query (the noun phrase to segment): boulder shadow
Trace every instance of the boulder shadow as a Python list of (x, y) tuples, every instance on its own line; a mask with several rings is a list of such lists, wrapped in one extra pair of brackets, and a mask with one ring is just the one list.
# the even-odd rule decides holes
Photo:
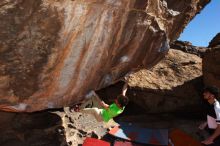
[(62, 125), (62, 120), (58, 113), (58, 111), (50, 111), (45, 111), (30, 113), (16, 113), (0, 112), (0, 145), (3, 146), (59, 146), (63, 146), (67, 145), (66, 142), (65, 134), (64, 129)]

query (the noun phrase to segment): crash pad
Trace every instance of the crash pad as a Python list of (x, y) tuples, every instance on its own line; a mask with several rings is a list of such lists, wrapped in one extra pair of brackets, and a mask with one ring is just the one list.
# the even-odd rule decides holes
[(86, 138), (84, 141), (83, 145), (81, 146), (110, 146), (110, 143), (109, 143), (105, 141), (93, 138)]
[(116, 141), (114, 144), (114, 146), (142, 146), (144, 145), (137, 144), (131, 143), (133, 142), (128, 142)]
[(175, 129), (169, 132), (169, 140), (170, 138), (169, 142), (170, 141), (168, 146), (202, 146), (202, 144), (198, 141), (196, 140), (192, 137), (183, 131), (179, 129)]
[(168, 130), (166, 129), (153, 129), (145, 128), (137, 126), (131, 125), (133, 126), (123, 125), (125, 124), (120, 124), (120, 126), (117, 126), (113, 128), (109, 131), (109, 135), (110, 134), (116, 137), (131, 141), (144, 144), (161, 145), (168, 145)]

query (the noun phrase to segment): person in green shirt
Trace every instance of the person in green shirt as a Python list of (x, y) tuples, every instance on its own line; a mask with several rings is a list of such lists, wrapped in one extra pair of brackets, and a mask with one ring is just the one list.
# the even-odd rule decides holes
[(95, 107), (89, 108), (85, 108), (79, 111), (83, 113), (90, 114), (94, 115), (94, 116), (98, 122), (103, 122), (101, 121), (107, 122), (111, 119), (117, 116), (123, 112), (125, 108), (129, 101), (128, 97), (126, 95), (127, 88), (127, 84), (125, 84), (123, 88), (122, 94), (118, 95), (114, 102), (115, 103), (113, 103), (109, 105), (107, 104), (103, 101), (99, 99), (98, 95), (94, 94), (96, 99), (99, 103), (101, 107), (102, 108)]

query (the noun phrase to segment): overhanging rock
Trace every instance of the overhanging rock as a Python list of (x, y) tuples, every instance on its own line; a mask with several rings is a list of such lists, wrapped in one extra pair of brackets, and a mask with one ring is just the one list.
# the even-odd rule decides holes
[(0, 95), (0, 109), (3, 110), (19, 112), (29, 112), (52, 108), (57, 108), (71, 104), (83, 98), (89, 91), (99, 89), (109, 85), (117, 81), (131, 71), (144, 67), (149, 68), (155, 65), (165, 55), (168, 50), (168, 41), (176, 39), (187, 24), (210, 0), (183, 0), (179, 1), (173, 0), (61, 0), (57, 1), (47, 0), (0, 0), (0, 7)]

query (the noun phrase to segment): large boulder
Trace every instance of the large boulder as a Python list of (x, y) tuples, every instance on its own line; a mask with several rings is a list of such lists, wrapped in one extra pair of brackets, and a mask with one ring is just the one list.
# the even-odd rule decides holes
[(22, 112), (29, 112), (51, 108), (56, 108), (72, 104), (81, 99), (92, 90), (96, 90), (112, 84), (121, 78), (130, 71), (145, 67), (149, 68), (155, 65), (165, 55), (168, 50), (168, 41), (176, 39), (189, 22), (210, 0), (192, 0), (188, 1), (184, 0), (179, 1), (173, 0), (61, 0), (57, 1), (45, 0), (0, 0), (0, 17), (1, 21), (0, 26), (0, 109), (9, 111)]
[(209, 44), (209, 48), (204, 55), (203, 62), (203, 73), (204, 77), (203, 77), (205, 86), (206, 85), (212, 85), (217, 86), (220, 90), (220, 33), (218, 33), (212, 40)]
[(141, 70), (135, 73), (130, 75), (128, 79), (129, 86), (131, 87), (130, 91), (128, 95), (131, 99), (134, 102), (144, 109), (149, 113), (156, 113), (177, 112), (181, 112), (188, 113), (186, 112), (194, 113), (201, 111), (202, 109), (201, 107), (203, 103), (201, 99), (202, 99), (200, 94), (203, 86), (202, 81), (202, 59), (196, 55), (191, 54), (182, 52), (182, 51), (170, 49), (169, 53), (164, 60), (163, 60), (150, 70)]

